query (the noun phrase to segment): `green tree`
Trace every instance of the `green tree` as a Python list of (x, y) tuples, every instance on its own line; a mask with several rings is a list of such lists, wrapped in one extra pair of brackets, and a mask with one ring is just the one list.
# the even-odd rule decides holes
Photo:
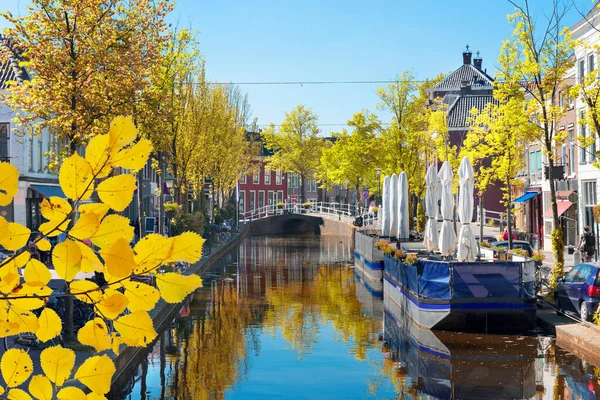
[(566, 113), (566, 106), (559, 105), (559, 97), (564, 77), (573, 64), (571, 55), (574, 44), (567, 29), (562, 29), (566, 9), (559, 0), (552, 0), (552, 13), (543, 19), (534, 17), (531, 13), (528, 0), (524, 0), (523, 7), (511, 1), (516, 8), (516, 13), (508, 17), (510, 22), (514, 27), (511, 37), (504, 42), (500, 56), (498, 80), (504, 83), (498, 88), (509, 87), (520, 84), (525, 94), (525, 109), (528, 115), (528, 120), (534, 122), (537, 127), (535, 138), (542, 146), (548, 161), (548, 178), (550, 182), (550, 196), (554, 227), (552, 244), (555, 260), (552, 283), (554, 286), (557, 277), (563, 274), (564, 266), (564, 243), (562, 237), (556, 198), (555, 178), (552, 173), (555, 162), (553, 149), (556, 141), (562, 139), (557, 129), (559, 120)]
[(318, 117), (312, 110), (304, 105), (299, 105), (286, 114), (283, 123), (277, 128), (273, 124), (262, 133), (266, 143), (266, 148), (274, 152), (268, 163), (271, 169), (280, 169), (289, 173), (297, 173), (301, 179), (301, 202), (306, 201), (306, 189), (304, 183), (305, 178), (311, 177), (317, 171), (324, 142), (323, 138), (319, 137), (320, 130), (317, 125)]

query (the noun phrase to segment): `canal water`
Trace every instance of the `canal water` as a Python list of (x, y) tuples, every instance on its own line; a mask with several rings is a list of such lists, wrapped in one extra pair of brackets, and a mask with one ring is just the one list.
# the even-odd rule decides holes
[(420, 330), (404, 318), (402, 312), (387, 302), (385, 308), (382, 295), (364, 284), (354, 271), (351, 244), (345, 237), (273, 237), (247, 238), (211, 270), (203, 273), (204, 285), (182, 309), (141, 363), (122, 392), (124, 399), (269, 399), (273, 398), (310, 399), (419, 399), (423, 398), (486, 399), (600, 399), (599, 370), (556, 346), (552, 337), (537, 333), (521, 336), (463, 334)]

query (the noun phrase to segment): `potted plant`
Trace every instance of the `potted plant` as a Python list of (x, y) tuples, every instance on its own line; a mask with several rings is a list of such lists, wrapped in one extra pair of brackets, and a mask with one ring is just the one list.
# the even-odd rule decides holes
[(528, 253), (526, 250), (518, 248), (510, 250), (510, 253), (518, 255), (524, 257), (528, 257)]
[(388, 242), (383, 240), (379, 240), (374, 243), (375, 247), (379, 249), (380, 250), (384, 250), (382, 249), (390, 243)]
[(544, 254), (539, 251), (538, 252), (533, 254), (531, 258), (535, 261), (535, 265), (537, 266), (541, 266), (545, 258)]
[(312, 203), (310, 202), (306, 202), (302, 204), (302, 206), (304, 209), (308, 209), (312, 207)]
[(490, 242), (486, 241), (482, 241), (481, 243), (480, 241), (480, 246), (486, 248), (492, 248), (492, 246)]
[(393, 255), (395, 259), (403, 261), (406, 257), (406, 253), (405, 251), (401, 249), (396, 249), (398, 250), (395, 250)]
[(504, 261), (508, 260), (508, 255), (506, 250), (504, 247), (496, 246), (497, 247), (492, 247), (492, 248), (494, 252), (494, 258), (500, 261)]
[(378, 207), (374, 207), (372, 208), (372, 212), (376, 217), (378, 212)]
[(392, 256), (396, 250), (395, 247), (392, 246), (388, 244), (386, 246), (382, 248), (382, 253), (383, 251), (384, 255)]
[(416, 265), (416, 264), (418, 261), (417, 254), (415, 253), (410, 253), (406, 255), (405, 262), (408, 265)]
[(283, 202), (278, 202), (276, 205), (277, 208), (279, 209), (283, 209), (285, 205)]
[(181, 209), (181, 205), (174, 203), (166, 203), (164, 204), (165, 214), (166, 218), (172, 219), (173, 218), (177, 215), (178, 215)]

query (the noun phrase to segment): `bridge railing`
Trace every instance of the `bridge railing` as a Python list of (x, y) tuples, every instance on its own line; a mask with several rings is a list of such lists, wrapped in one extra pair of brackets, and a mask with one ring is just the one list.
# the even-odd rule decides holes
[(358, 213), (352, 205), (327, 202), (312, 202), (309, 206), (305, 206), (301, 203), (296, 202), (292, 203), (286, 203), (282, 206), (277, 206), (276, 204), (272, 204), (250, 210), (239, 214), (240, 222), (247, 222), (276, 215), (291, 214), (308, 214), (319, 215), (328, 218), (349, 220), (354, 218)]

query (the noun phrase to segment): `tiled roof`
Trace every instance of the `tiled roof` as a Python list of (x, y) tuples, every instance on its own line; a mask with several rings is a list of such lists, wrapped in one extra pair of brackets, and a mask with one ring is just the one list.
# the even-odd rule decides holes
[(433, 87), (432, 90), (459, 90), (464, 82), (469, 82), (472, 88), (487, 88), (491, 89), (493, 84), (493, 78), (492, 78), (482, 71), (476, 68), (471, 64), (464, 64), (440, 82)]
[(24, 68), (20, 67), (13, 44), (9, 39), (1, 35), (0, 36), (0, 90), (6, 89), (8, 81), (21, 81), (29, 79), (28, 75)]
[(475, 108), (481, 111), (488, 103), (492, 102), (498, 105), (498, 101), (494, 99), (492, 95), (465, 95), (459, 97), (450, 108), (448, 112), (447, 121), (449, 128), (456, 128), (467, 127), (467, 118), (470, 114), (471, 110)]

